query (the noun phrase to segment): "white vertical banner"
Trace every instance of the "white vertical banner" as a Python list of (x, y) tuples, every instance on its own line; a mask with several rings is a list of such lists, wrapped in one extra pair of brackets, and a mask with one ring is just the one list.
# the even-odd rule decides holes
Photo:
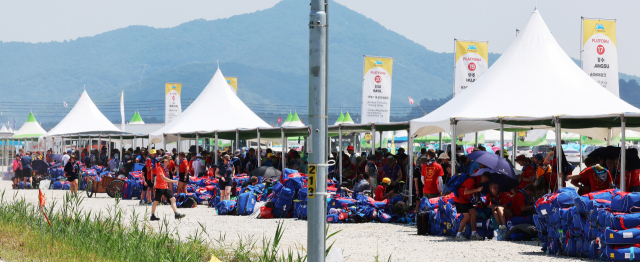
[(488, 42), (484, 41), (462, 41), (454, 39), (455, 45), (454, 83), (453, 95), (456, 95), (463, 91), (476, 81), (488, 68)]
[(165, 83), (165, 125), (171, 122), (180, 115), (182, 111), (181, 108), (181, 89), (182, 83)]
[(372, 57), (364, 56), (364, 72), (362, 90), (361, 123), (387, 123), (390, 119), (390, 109), (392, 85), (392, 78), (393, 58), (385, 57)]
[(122, 91), (121, 95), (120, 104), (121, 120), (121, 131), (124, 132), (125, 132), (125, 114), (124, 105), (124, 101), (123, 97), (124, 91)]
[(612, 93), (619, 97), (618, 55), (617, 51), (616, 20), (598, 19), (592, 19), (582, 18), (582, 36), (581, 65), (584, 71), (597, 82)]

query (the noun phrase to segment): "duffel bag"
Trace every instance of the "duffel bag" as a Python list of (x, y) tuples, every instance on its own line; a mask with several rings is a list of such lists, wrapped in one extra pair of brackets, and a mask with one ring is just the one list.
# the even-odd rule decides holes
[(628, 193), (619, 191), (613, 195), (613, 197), (611, 200), (611, 205), (610, 209), (612, 212), (633, 213), (640, 212), (640, 193), (638, 192)]
[(640, 226), (640, 213), (629, 214), (621, 213), (610, 213), (606, 218), (604, 227), (608, 227), (614, 230), (624, 230), (634, 228)]
[(606, 228), (604, 232), (603, 239), (604, 244), (613, 245), (628, 245), (633, 244), (640, 243), (640, 227), (635, 227), (637, 228), (633, 228), (625, 230), (617, 230)]
[(606, 245), (602, 252), (603, 259), (610, 261), (640, 261), (640, 244), (635, 244), (633, 245)]

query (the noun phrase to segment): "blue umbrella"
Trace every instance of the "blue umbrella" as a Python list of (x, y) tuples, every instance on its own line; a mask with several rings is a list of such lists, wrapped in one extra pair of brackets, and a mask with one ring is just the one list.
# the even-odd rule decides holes
[(63, 155), (57, 154), (51, 154), (53, 155), (49, 155), (49, 158), (54, 161), (62, 162), (62, 159)]
[[(467, 155), (468, 158), (477, 162), (487, 167), (488, 168), (481, 169), (477, 172), (472, 175), (477, 176), (482, 174), (487, 171), (492, 174), (491, 178), (491, 182), (495, 182), (499, 184), (501, 192), (506, 192), (518, 186), (518, 181), (515, 174), (515, 171), (511, 165), (504, 159), (498, 155), (494, 154), (484, 151), (477, 151)], [(487, 191), (486, 185), (482, 192)]]

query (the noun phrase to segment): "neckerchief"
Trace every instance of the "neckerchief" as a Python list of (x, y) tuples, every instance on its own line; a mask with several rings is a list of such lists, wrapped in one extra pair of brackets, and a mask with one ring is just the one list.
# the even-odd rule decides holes
[(606, 168), (600, 166), (600, 165), (596, 165), (592, 167), (596, 175), (602, 182), (606, 182), (606, 181), (608, 177), (608, 173)]

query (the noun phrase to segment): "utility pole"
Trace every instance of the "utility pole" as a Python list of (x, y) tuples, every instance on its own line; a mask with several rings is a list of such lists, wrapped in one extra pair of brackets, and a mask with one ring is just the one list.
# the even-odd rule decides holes
[[(325, 256), (326, 193), (327, 162), (327, 136), (328, 118), (327, 113), (328, 103), (327, 99), (328, 51), (327, 38), (328, 40), (327, 5), (326, 0), (311, 0), (309, 27), (310, 38), (309, 55), (309, 129), (311, 138), (308, 142), (310, 146), (309, 157), (310, 174), (308, 206), (308, 234), (307, 239), (308, 261), (313, 262), (325, 262)], [(312, 175), (313, 164), (316, 164), (315, 180)]]

